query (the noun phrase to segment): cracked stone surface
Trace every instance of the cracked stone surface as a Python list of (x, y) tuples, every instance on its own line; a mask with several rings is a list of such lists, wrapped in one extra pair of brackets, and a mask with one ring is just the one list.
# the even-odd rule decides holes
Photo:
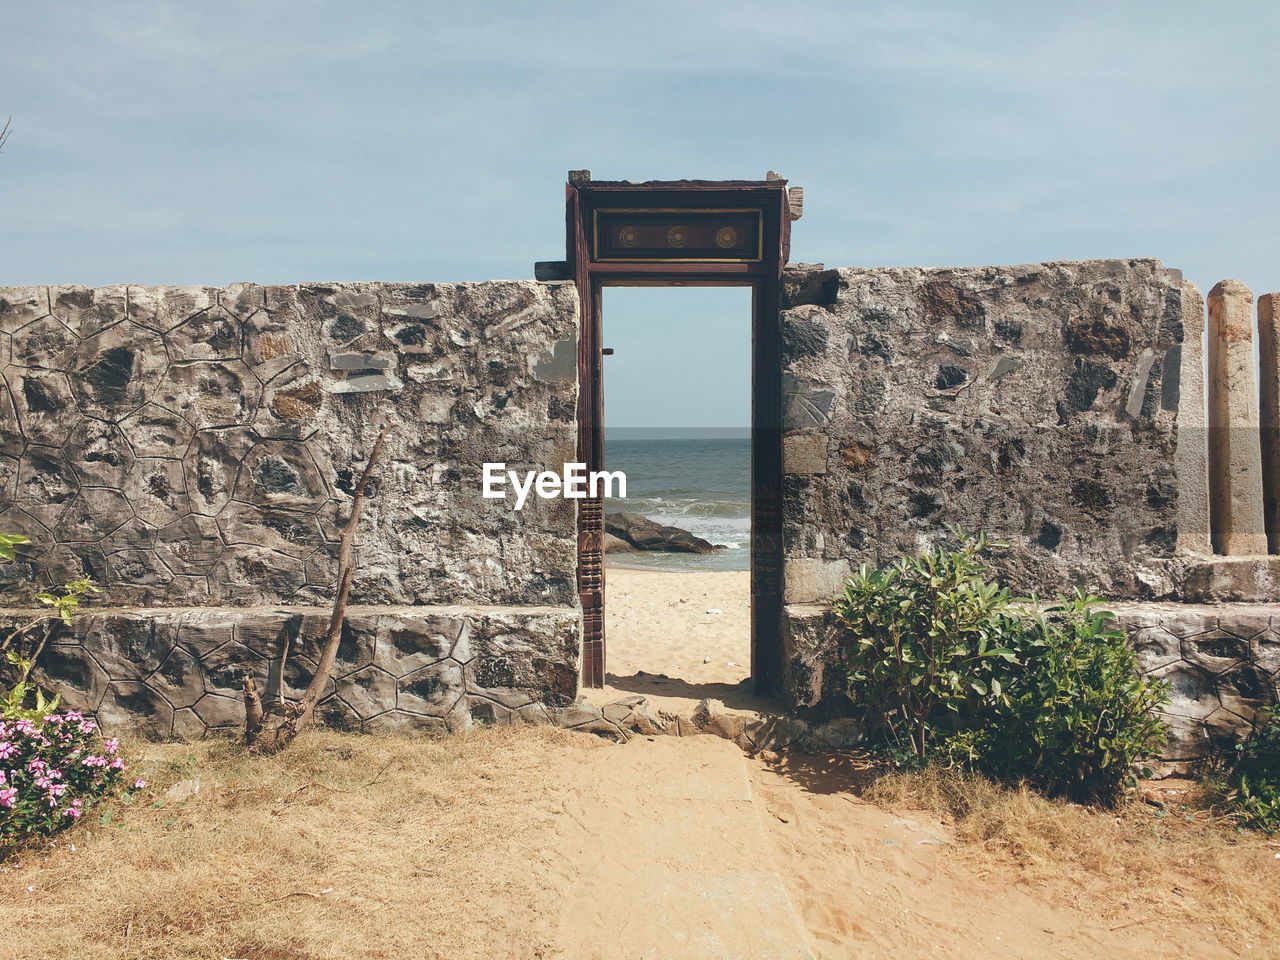
[(1001, 576), (1018, 591), (1052, 594), (1077, 583), (1105, 596), (1151, 599), (1175, 596), (1177, 491), (1173, 469), (1179, 346), (1183, 337), (1181, 284), (1155, 260), (1112, 260), (999, 267), (788, 271), (782, 321), (785, 581), (787, 603), (826, 603), (858, 562), (881, 563), (928, 548), (951, 523), (1010, 542), (994, 559)]
[[(28, 573), (40, 586), (62, 582), (74, 567), (108, 587), (107, 602), (172, 607), (322, 602), (333, 595), (338, 540), (372, 436), (387, 413), (397, 420), (364, 513), (352, 601), (394, 605), (485, 604), (576, 605), (576, 504), (566, 500), (536, 500), (521, 510), (478, 496), (482, 463), (490, 461), (553, 466), (575, 458), (576, 368), (550, 361), (576, 351), (576, 292), (571, 284), (501, 281), (486, 283), (191, 287), (0, 287), (0, 333), (8, 344), (0, 361), (0, 529), (29, 535), (35, 544), (0, 582), (0, 603), (29, 604)], [(365, 379), (358, 392), (343, 392), (352, 376)]]
[[(347, 729), (441, 731), (463, 729), (475, 723), (551, 722), (549, 712), (572, 705), (577, 687), (562, 672), (542, 673), (535, 664), (556, 663), (576, 679), (580, 630), (578, 610), (570, 607), (400, 607), (355, 606), (348, 610), (335, 676), (319, 707), (324, 721)], [(93, 713), (111, 735), (190, 738), (243, 725), (241, 690), (244, 676), (251, 673), (261, 689), (274, 690), (281, 645), (290, 645), (284, 685), (296, 698), (310, 680), (329, 620), (327, 607), (261, 607), (255, 608), (118, 609), (81, 616), (72, 628), (58, 627), (42, 655), (34, 678), (48, 689), (61, 691), (66, 707)], [(0, 610), (0, 633), (28, 621), (33, 611)], [(536, 667), (513, 673), (511, 665), (527, 661)]]

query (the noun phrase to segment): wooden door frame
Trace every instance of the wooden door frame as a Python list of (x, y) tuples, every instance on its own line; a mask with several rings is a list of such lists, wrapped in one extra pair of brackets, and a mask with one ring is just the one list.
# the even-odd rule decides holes
[[(782, 271), (789, 257), (791, 216), (786, 180), (744, 181), (654, 181), (643, 183), (591, 180), (588, 171), (572, 172), (566, 188), (567, 257), (569, 273), (577, 285), (580, 305), (578, 435), (579, 459), (591, 470), (604, 469), (604, 429), (602, 380), (601, 299), (604, 286), (750, 286), (752, 290), (751, 627), (751, 673), (757, 693), (775, 695), (781, 675), (782, 556), (781, 341), (779, 310)], [(603, 206), (659, 213), (694, 211), (713, 217), (712, 211), (760, 211), (759, 257), (740, 260), (684, 259), (600, 259), (594, 213)], [(590, 498), (580, 501), (578, 535), (578, 588), (583, 611), (582, 685), (592, 688), (605, 685), (603, 499)]]

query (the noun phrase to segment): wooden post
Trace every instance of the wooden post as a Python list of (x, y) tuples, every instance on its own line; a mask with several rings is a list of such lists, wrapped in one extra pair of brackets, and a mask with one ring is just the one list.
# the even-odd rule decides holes
[(1263, 505), (1263, 488), (1258, 397), (1254, 379), (1252, 292), (1237, 280), (1224, 280), (1211, 289), (1208, 299), (1209, 456), (1213, 546), (1217, 552), (1233, 556), (1266, 555), (1267, 549)]

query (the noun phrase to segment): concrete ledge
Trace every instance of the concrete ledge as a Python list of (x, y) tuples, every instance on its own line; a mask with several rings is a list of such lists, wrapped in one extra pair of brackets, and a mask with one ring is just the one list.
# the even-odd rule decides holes
[[(245, 676), (252, 675), (262, 691), (272, 695), (282, 682), (286, 697), (299, 697), (312, 676), (331, 613), (327, 607), (304, 607), (87, 609), (70, 628), (56, 624), (34, 672), (37, 682), (62, 694), (64, 706), (93, 714), (108, 733), (161, 739), (187, 739), (239, 729), (244, 718), (240, 690)], [(449, 606), (405, 607), (353, 606), (346, 612), (333, 685), (319, 706), (324, 723), (344, 729), (445, 731), (463, 729), (475, 723), (551, 722), (547, 710), (572, 704), (577, 691), (582, 615), (576, 607)], [(0, 610), (0, 630), (29, 622), (32, 611)], [(281, 678), (281, 651), (289, 652)]]
[(1234, 557), (1222, 556), (1198, 558), (1187, 567), (1180, 593), (1190, 603), (1280, 603), (1280, 556), (1259, 556)]
[(1199, 604), (1153, 603), (1108, 605), (1128, 635), (1143, 674), (1170, 682), (1170, 701), (1163, 714), (1169, 725), (1169, 738), (1162, 757), (1176, 770), (1243, 739), (1252, 729), (1259, 709), (1280, 700), (1280, 604)]

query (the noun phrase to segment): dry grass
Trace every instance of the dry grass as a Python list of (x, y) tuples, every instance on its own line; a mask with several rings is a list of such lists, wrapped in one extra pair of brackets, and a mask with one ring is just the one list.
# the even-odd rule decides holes
[(959, 853), (970, 863), (986, 863), (992, 880), (1006, 880), (1011, 869), (1019, 880), (1035, 884), (1087, 911), (1101, 911), (1119, 926), (1166, 921), (1207, 925), (1240, 948), (1280, 942), (1280, 860), (1280, 842), (1236, 829), (1213, 814), (1210, 796), (1193, 782), (1150, 784), (1143, 793), (1160, 807), (1137, 799), (1109, 812), (1045, 798), (1031, 790), (1002, 787), (987, 780), (934, 770), (884, 775), (865, 788), (864, 797), (892, 808), (929, 811), (952, 825), (961, 844)]
[[(190, 957), (295, 960), (444, 957), (483, 960), (551, 957), (562, 892), (549, 877), (564, 877), (564, 865), (549, 864), (567, 756), (581, 749), (611, 749), (601, 741), (544, 727), (490, 728), (441, 740), (308, 732), (280, 756), (252, 757), (233, 741), (151, 747), (133, 765), (152, 781), (138, 801), (101, 807), (47, 850), (30, 850), (0, 874), (0, 960), (130, 960)], [(955, 875), (995, 897), (1017, 883), (1028, 883), (1115, 928), (1169, 922), (1168, 930), (1213, 927), (1219, 939), (1239, 950), (1280, 942), (1280, 842), (1234, 831), (1209, 817), (1185, 783), (1179, 796), (1166, 791), (1163, 811), (1139, 802), (1109, 813), (1046, 800), (1034, 793), (939, 773), (873, 775), (839, 768), (840, 785), (869, 780), (862, 795), (888, 807), (930, 811), (950, 824), (959, 842), (948, 848)], [(200, 791), (179, 800), (168, 787), (198, 777)]]
[[(306, 734), (278, 757), (252, 757), (230, 740), (151, 747), (133, 769), (148, 772), (151, 784), (133, 804), (102, 807), (46, 851), (29, 851), (0, 878), (0, 957), (27, 960), (38, 958), (283, 958), (538, 957), (545, 953), (544, 927), (557, 893), (538, 883), (539, 828), (546, 823), (548, 760), (574, 736), (547, 728), (490, 729), (445, 739), (354, 737), (319, 731)], [(165, 795), (167, 786), (198, 777), (201, 789), (184, 800)]]

